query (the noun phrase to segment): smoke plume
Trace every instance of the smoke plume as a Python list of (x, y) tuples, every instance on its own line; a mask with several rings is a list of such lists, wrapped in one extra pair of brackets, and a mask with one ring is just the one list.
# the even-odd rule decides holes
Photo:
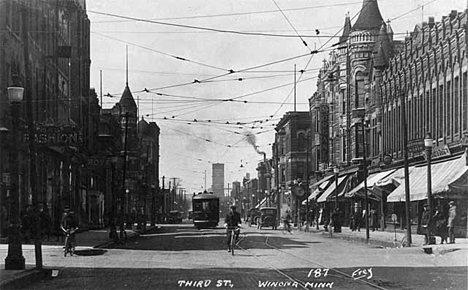
[(256, 139), (255, 135), (251, 133), (247, 133), (246, 135), (246, 139), (248, 143), (252, 145), (256, 152), (261, 155), (265, 155), (265, 152), (259, 150), (257, 145), (256, 144)]

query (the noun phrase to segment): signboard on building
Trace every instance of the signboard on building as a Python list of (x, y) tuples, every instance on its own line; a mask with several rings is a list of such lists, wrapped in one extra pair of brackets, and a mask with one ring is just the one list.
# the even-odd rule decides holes
[[(81, 129), (77, 127), (69, 126), (42, 125), (36, 127), (35, 142), (36, 146), (55, 146), (59, 147), (63, 146), (78, 147), (83, 145), (83, 135)], [(26, 133), (24, 136), (25, 141), (29, 140), (29, 135)]]
[(420, 138), (421, 139), (417, 139), (409, 140), (408, 143), (407, 147), (409, 153), (420, 153), (425, 150), (424, 143), (424, 139)]

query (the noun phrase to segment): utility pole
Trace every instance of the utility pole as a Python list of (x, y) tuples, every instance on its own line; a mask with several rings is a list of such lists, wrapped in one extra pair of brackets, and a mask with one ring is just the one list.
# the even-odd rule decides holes
[(39, 192), (37, 189), (37, 182), (36, 178), (37, 174), (36, 163), (35, 136), (34, 118), (31, 92), (32, 88), (31, 81), (31, 70), (29, 62), (29, 30), (28, 26), (29, 20), (29, 13), (27, 8), (24, 5), (22, 9), (23, 23), (22, 27), (23, 45), (23, 51), (25, 75), (26, 80), (25, 85), (25, 92), (24, 92), (26, 103), (26, 111), (28, 127), (28, 133), (29, 137), (28, 139), (30, 166), (30, 188), (32, 195), (32, 200), (34, 212), (34, 218), (35, 230), (34, 239), (35, 249), (36, 269), (42, 269), (42, 251), (41, 246), (42, 242), (41, 231), (41, 225), (39, 215)]
[(402, 120), (403, 138), (404, 160), (404, 166), (405, 188), (405, 208), (407, 231), (407, 239), (408, 247), (412, 245), (411, 228), (411, 219), (410, 202), (409, 173), (408, 150), (408, 137), (406, 115), (406, 104), (405, 91), (401, 95)]
[(175, 197), (177, 189), (176, 179), (178, 179), (174, 177), (173, 179), (172, 177), (173, 183), (173, 189), (170, 194), (172, 195), (173, 193), (174, 197), (173, 195), (171, 205), (171, 210), (175, 209), (174, 208)]
[(128, 126), (129, 112), (125, 112), (125, 126), (124, 147), (123, 166), (121, 196), (119, 209), (120, 219), (120, 240), (123, 240), (124, 234), (124, 201), (126, 198), (126, 176), (127, 158), (127, 154)]
[(294, 112), (296, 112), (296, 63), (294, 66)]
[(163, 197), (164, 211), (163, 210), (164, 217), (167, 213), (167, 199), (165, 189), (165, 176), (162, 176), (162, 189)]

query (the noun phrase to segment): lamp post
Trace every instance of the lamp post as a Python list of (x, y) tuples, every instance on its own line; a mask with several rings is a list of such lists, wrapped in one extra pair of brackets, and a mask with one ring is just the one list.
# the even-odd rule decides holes
[(10, 177), (11, 181), (10, 186), (10, 212), (8, 238), (8, 253), (5, 259), (5, 270), (21, 270), (25, 269), (25, 259), (22, 253), (22, 248), (20, 232), (19, 196), (19, 185), (18, 146), (19, 140), (18, 136), (19, 124), (19, 116), (20, 104), (23, 98), (24, 88), (17, 86), (14, 79), (14, 84), (12, 87), (8, 87), (8, 96), (10, 104), (12, 119), (12, 141), (10, 163)]
[(431, 187), (432, 189), (431, 178), (431, 165), (433, 140), (430, 133), (427, 133), (427, 134), (424, 140), (425, 147), (427, 160), (427, 201), (429, 209), (430, 217), (432, 214), (432, 192)]
[(305, 231), (308, 232), (309, 230), (309, 139), (310, 137), (308, 133), (306, 136), (306, 196), (306, 222)]
[(335, 197), (335, 209), (338, 208), (338, 182), (339, 168), (337, 167), (334, 168), (335, 182), (335, 194), (336, 192)]
[(365, 207), (365, 211), (366, 239), (367, 244), (369, 241), (369, 211), (368, 202), (367, 171), (367, 164), (366, 157), (367, 153), (366, 146), (367, 148), (366, 139), (366, 138), (365, 117), (364, 119), (364, 116), (361, 120), (362, 131), (363, 143), (363, 167), (364, 179), (365, 201), (364, 199)]

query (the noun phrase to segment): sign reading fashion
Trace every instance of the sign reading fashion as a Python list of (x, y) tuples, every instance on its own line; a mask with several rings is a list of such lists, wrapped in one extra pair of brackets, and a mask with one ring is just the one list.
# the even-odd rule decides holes
[[(52, 126), (48, 125), (46, 126), (38, 126), (36, 129), (35, 139), (36, 145), (41, 146), (81, 146), (83, 143), (83, 136), (82, 131), (78, 127), (64, 126)], [(29, 135), (25, 133), (24, 138), (26, 141), (29, 139)]]

